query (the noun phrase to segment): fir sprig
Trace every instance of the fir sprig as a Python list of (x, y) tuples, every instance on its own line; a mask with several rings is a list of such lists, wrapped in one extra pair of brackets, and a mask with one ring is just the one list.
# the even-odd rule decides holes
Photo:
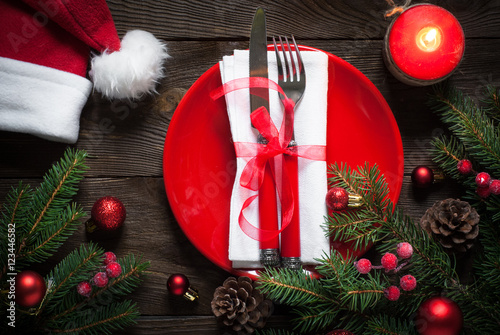
[(121, 302), (116, 302), (105, 305), (99, 305), (77, 310), (75, 313), (51, 322), (46, 325), (45, 330), (50, 333), (63, 334), (89, 334), (93, 335), (104, 334), (110, 334), (114, 331), (123, 329), (136, 323), (135, 319), (139, 316), (139, 313), (136, 304), (128, 300)]
[(26, 217), (20, 219), (25, 222), (23, 231), (18, 231), (22, 241), (17, 245), (16, 258), (18, 268), (33, 262), (42, 262), (52, 255), (57, 249), (77, 228), (80, 223), (79, 219), (85, 215), (80, 206), (70, 204), (78, 189), (78, 185), (87, 169), (84, 162), (87, 155), (85, 151), (70, 149), (66, 150), (62, 159), (51, 167), (43, 179), (42, 183), (33, 191), (25, 213)]

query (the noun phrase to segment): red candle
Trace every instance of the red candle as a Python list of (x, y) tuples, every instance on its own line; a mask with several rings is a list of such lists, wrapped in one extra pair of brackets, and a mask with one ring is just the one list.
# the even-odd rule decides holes
[(461, 26), (457, 19), (448, 11), (440, 7), (429, 4), (420, 4), (409, 7), (405, 10), (392, 22), (385, 36), (384, 51), (386, 64), (393, 75), (402, 82), (410, 85), (419, 86), (431, 85), (443, 80), (452, 74), (459, 64), (463, 56), (465, 45), (465, 37)]

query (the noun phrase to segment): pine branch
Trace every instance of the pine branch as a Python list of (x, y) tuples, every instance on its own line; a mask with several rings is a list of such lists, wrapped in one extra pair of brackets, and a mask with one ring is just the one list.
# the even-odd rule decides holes
[[(50, 317), (51, 321), (61, 318), (87, 306), (95, 304), (95, 302), (100, 300), (110, 302), (115, 301), (121, 297), (131, 293), (139, 286), (142, 281), (145, 272), (151, 263), (147, 262), (142, 262), (140, 257), (137, 259), (132, 253), (124, 258), (116, 260), (122, 266), (122, 274), (118, 277), (114, 279), (110, 279), (108, 283), (105, 287), (96, 289), (88, 298), (84, 298), (77, 293), (76, 287), (73, 287), (63, 298), (61, 302), (57, 304), (58, 307)], [(104, 296), (106, 298), (99, 299)]]
[(79, 249), (76, 249), (63, 259), (49, 274), (46, 278), (46, 281), (53, 281), (53, 288), (48, 292), (44, 303), (40, 308), (39, 315), (49, 315), (53, 313), (57, 313), (60, 309), (66, 307), (65, 305), (60, 303), (65, 301), (65, 297), (72, 294), (77, 284), (84, 280), (88, 280), (93, 271), (101, 264), (104, 250), (93, 243), (89, 243), (88, 245), (82, 244)]
[(388, 315), (382, 314), (376, 314), (367, 321), (366, 328), (364, 332), (365, 335), (376, 335), (378, 334), (383, 335), (416, 335), (417, 332), (411, 320), (407, 319), (395, 318)]
[(500, 89), (491, 85), (488, 85), (485, 90), (486, 97), (483, 101), (486, 105), (485, 111), (489, 117), (495, 121), (497, 126), (500, 121)]
[[(79, 218), (84, 214), (75, 207), (68, 206), (78, 189), (78, 185), (86, 169), (84, 162), (87, 155), (86, 152), (68, 148), (62, 159), (51, 167), (45, 176), (43, 181), (38, 188), (34, 191), (28, 208), (29, 212), (29, 219), (26, 224), (27, 231), (18, 247), (16, 254), (20, 262), (27, 263), (35, 261), (40, 262), (44, 260), (55, 252), (57, 248), (71, 233), (65, 233), (63, 229), (56, 233), (48, 245), (40, 247), (40, 244), (46, 241), (40, 236), (45, 229), (54, 224), (69, 218), (67, 228), (71, 229), (75, 229), (74, 225), (77, 218)], [(66, 212), (66, 217), (61, 217), (61, 212)], [(28, 254), (31, 256), (23, 259)], [(35, 252), (29, 253), (32, 250), (36, 250)], [(74, 217), (75, 221), (69, 219)]]
[(500, 130), (482, 109), (477, 106), (472, 99), (464, 95), (456, 89), (442, 86), (437, 88), (434, 99), (430, 103), (435, 112), (439, 114), (443, 122), (448, 125), (453, 134), (460, 140), (467, 149), (471, 157), (481, 163), (485, 170), (495, 174), (500, 174)]
[[(5, 202), (2, 207), (2, 210), (0, 216), (0, 247), (4, 252), (0, 253), (0, 269), (1, 267), (0, 280), (8, 271), (13, 272), (16, 264), (12, 263), (15, 259), (10, 259), (10, 265), (9, 263), (8, 255), (11, 254), (11, 255), (15, 254), (16, 246), (20, 244), (27, 222), (27, 209), (29, 208), (28, 204), (31, 197), (31, 190), (29, 186), (23, 185), (21, 181), (16, 188), (12, 187), (11, 191), (7, 194)], [(9, 265), (13, 267), (9, 269)]]
[(276, 300), (281, 303), (293, 306), (318, 302), (326, 302), (336, 304), (339, 302), (326, 295), (320, 283), (315, 279), (299, 272), (287, 269), (279, 269), (267, 268), (261, 275), (258, 282), (259, 288), (263, 293), (267, 294), (269, 299)]
[(110, 334), (114, 331), (123, 329), (135, 323), (135, 319), (139, 316), (139, 313), (136, 304), (128, 300), (118, 303), (115, 302), (105, 306), (91, 307), (79, 310), (75, 315), (69, 315), (56, 321), (52, 321), (46, 326), (48, 332), (66, 334)]

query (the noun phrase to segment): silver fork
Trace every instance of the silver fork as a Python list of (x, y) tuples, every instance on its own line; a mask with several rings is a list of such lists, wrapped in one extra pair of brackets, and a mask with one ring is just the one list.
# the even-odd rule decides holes
[[(283, 63), (275, 36), (273, 42), (277, 60), (278, 74), (278, 83), (281, 87), (288, 98), (294, 101), (295, 106), (299, 103), (303, 96), (306, 84), (306, 76), (303, 63), (299, 49), (292, 34), (293, 49), (286, 35), (283, 39), (280, 35), (279, 38), (279, 43), (281, 47), (281, 53), (283, 56)], [(300, 257), (300, 225), (299, 214), (298, 191), (298, 166), (297, 157), (288, 156), (284, 159), (288, 169), (292, 174), (290, 182), (295, 200), (294, 213), (291, 221), (289, 225), (281, 234), (281, 250), (283, 267), (298, 270), (302, 268)], [(293, 132), (292, 137), (288, 147), (297, 146)], [(283, 100), (284, 96), (280, 93), (280, 99)], [(296, 59), (293, 56), (295, 51)]]

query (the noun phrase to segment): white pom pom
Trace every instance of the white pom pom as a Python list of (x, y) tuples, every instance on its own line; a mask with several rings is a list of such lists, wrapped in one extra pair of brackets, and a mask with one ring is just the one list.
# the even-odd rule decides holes
[(153, 93), (157, 82), (164, 77), (163, 61), (169, 57), (167, 50), (166, 45), (157, 39), (149, 32), (138, 30), (134, 30), (129, 32), (122, 38), (120, 50), (110, 53), (105, 52), (100, 55), (93, 57), (91, 61), (91, 69), (89, 73), (94, 84), (94, 88), (110, 99), (137, 98), (141, 97), (145, 93)]

